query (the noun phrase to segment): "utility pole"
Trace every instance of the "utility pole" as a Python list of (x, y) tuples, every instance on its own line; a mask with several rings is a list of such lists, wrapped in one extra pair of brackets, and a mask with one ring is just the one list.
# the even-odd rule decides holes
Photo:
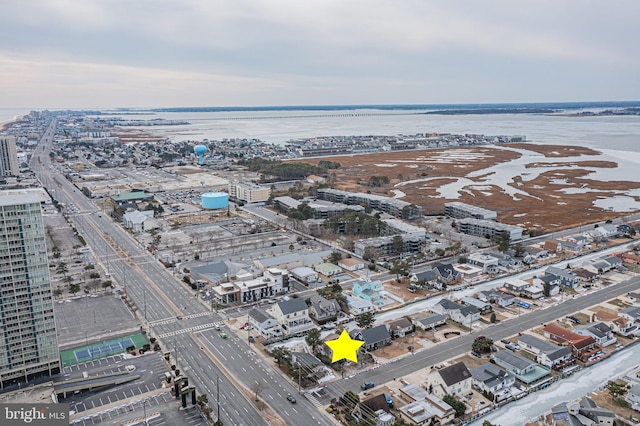
[(148, 422), (146, 414), (146, 400), (144, 399), (142, 400), (143, 408), (144, 424), (147, 425), (148, 425)]
[(220, 378), (221, 377), (217, 376), (217, 383), (216, 388), (217, 394), (216, 398), (217, 402), (217, 419), (219, 423), (223, 423), (220, 420), (220, 404), (219, 385)]

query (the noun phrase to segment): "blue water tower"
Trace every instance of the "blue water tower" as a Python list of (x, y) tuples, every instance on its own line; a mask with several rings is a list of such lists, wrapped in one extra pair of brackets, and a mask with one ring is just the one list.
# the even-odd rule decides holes
[(203, 165), (203, 157), (205, 153), (206, 153), (208, 149), (205, 145), (199, 144), (194, 147), (194, 152), (198, 155), (199, 159), (199, 165)]

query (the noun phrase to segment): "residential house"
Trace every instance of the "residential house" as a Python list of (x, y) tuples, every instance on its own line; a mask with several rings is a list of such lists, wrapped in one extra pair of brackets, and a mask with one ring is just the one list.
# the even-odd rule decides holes
[(309, 316), (315, 321), (320, 324), (337, 319), (338, 313), (342, 311), (338, 302), (334, 299), (328, 300), (318, 294), (313, 294), (309, 299)]
[(471, 392), (472, 380), (472, 376), (466, 365), (462, 362), (458, 362), (454, 364), (440, 369), (432, 369), (427, 376), (427, 380), (430, 389), (434, 389), (432, 393), (441, 398), (447, 395), (452, 395), (458, 397), (465, 397)]
[(414, 384), (410, 384), (400, 388), (400, 392), (407, 398), (413, 402), (403, 406), (399, 410), (403, 418), (414, 424), (423, 425), (429, 425), (434, 424), (447, 425), (453, 422), (456, 413), (454, 409), (435, 395)]
[(489, 392), (495, 395), (502, 389), (509, 389), (515, 382), (515, 377), (507, 372), (507, 371), (492, 363), (486, 363), (470, 370), (475, 387), (484, 392)]
[(544, 293), (543, 287), (536, 285), (532, 282), (522, 280), (520, 279), (514, 278), (504, 282), (504, 288), (512, 293), (516, 295), (524, 295), (530, 298), (537, 299), (542, 297)]
[(491, 305), (478, 299), (471, 297), (462, 297), (461, 302), (465, 305), (471, 306), (475, 306), (479, 311), (483, 312), (487, 311), (491, 309)]
[(432, 314), (427, 316), (415, 318), (412, 319), (413, 324), (417, 327), (425, 331), (434, 329), (438, 326), (446, 324), (446, 316), (439, 314)]
[(633, 264), (635, 265), (640, 264), (640, 255), (638, 255), (633, 252), (624, 252), (626, 253), (621, 253), (619, 256), (622, 261), (629, 264)]
[(619, 316), (629, 319), (637, 323), (640, 323), (640, 307), (636, 306), (631, 306), (631, 307), (623, 309), (619, 311), (618, 312)]
[(479, 320), (480, 316), (480, 311), (474, 306), (462, 305), (446, 299), (441, 299), (433, 308), (434, 312), (444, 315), (453, 320), (462, 324), (467, 324), (472, 325), (473, 322)]
[(339, 261), (338, 262), (338, 266), (348, 271), (355, 272), (353, 271), (361, 270), (365, 268), (365, 264), (364, 262), (354, 258), (344, 258)]
[(631, 408), (637, 411), (640, 411), (640, 384), (636, 383), (629, 390), (625, 398), (629, 403)]
[(338, 266), (331, 263), (324, 262), (314, 266), (315, 271), (320, 274), (325, 275), (323, 276), (329, 277), (342, 273), (342, 269)]
[(563, 252), (568, 253), (566, 252), (573, 253), (581, 253), (584, 249), (584, 245), (575, 242), (568, 239), (566, 240), (564, 240), (562, 244)]
[(322, 362), (322, 361), (312, 354), (307, 352), (295, 352), (291, 351), (291, 364), (295, 366), (295, 365), (299, 365), (307, 369), (310, 375), (317, 377), (315, 378), (324, 377), (329, 372), (331, 375), (331, 370), (326, 366)]
[(386, 396), (383, 393), (369, 398), (364, 399), (357, 404), (352, 412), (352, 416), (359, 421), (367, 420), (371, 420), (375, 421), (375, 426), (392, 426), (396, 419), (391, 413), (390, 415)]
[(477, 292), (478, 299), (484, 302), (495, 303), (502, 307), (509, 306), (515, 302), (515, 298), (513, 295), (494, 289), (489, 290), (485, 290)]
[(609, 263), (602, 259), (592, 259), (582, 264), (582, 268), (595, 274), (600, 275), (610, 270), (611, 266)]
[(587, 426), (603, 425), (604, 426), (614, 426), (616, 415), (610, 410), (597, 406), (594, 401), (587, 397), (583, 397), (578, 403), (567, 404), (568, 411), (569, 415), (565, 423), (572, 426), (576, 425)]
[(514, 353), (509, 350), (499, 350), (494, 357), (496, 364), (504, 368), (508, 372), (516, 376), (523, 376), (532, 371), (533, 371), (537, 364), (533, 361)]
[(504, 268), (510, 268), (516, 266), (518, 266), (522, 263), (517, 259), (515, 259), (512, 255), (508, 253), (504, 253), (496, 251), (491, 251), (493, 252), (486, 253), (498, 260), (498, 265)]
[(268, 340), (269, 339), (281, 336), (285, 333), (278, 321), (262, 309), (254, 308), (248, 312), (248, 324), (264, 338)]
[(426, 287), (439, 287), (440, 285), (439, 277), (438, 273), (434, 270), (430, 270), (412, 274), (410, 278), (411, 283)]
[(353, 295), (369, 302), (374, 303), (382, 299), (382, 291), (383, 289), (381, 281), (366, 281), (356, 280), (353, 285)]
[(360, 329), (354, 329), (349, 333), (353, 340), (354, 339), (365, 341), (361, 348), (371, 351), (385, 346), (391, 343), (391, 336), (385, 324), (383, 324), (372, 328), (362, 330)]
[(559, 240), (552, 239), (550, 240), (546, 240), (544, 243), (544, 249), (551, 253), (561, 253), (563, 250), (563, 241)]
[(408, 334), (412, 332), (414, 328), (414, 326), (410, 320), (404, 317), (392, 321), (387, 324), (388, 332), (394, 337), (404, 337)]
[(442, 283), (448, 285), (453, 283), (462, 279), (461, 273), (454, 268), (452, 264), (435, 263), (433, 270), (438, 276), (438, 280)]
[(617, 256), (608, 256), (603, 260), (610, 264), (610, 269), (618, 269), (623, 268), (623, 263), (621, 258)]
[(527, 334), (523, 334), (518, 338), (518, 343), (521, 348), (535, 355), (538, 363), (548, 368), (558, 369), (563, 368), (573, 363), (573, 356), (569, 348), (563, 346), (559, 346), (546, 341), (534, 336)]
[(285, 331), (285, 333), (289, 335), (307, 331), (314, 326), (309, 316), (309, 310), (307, 305), (302, 298), (290, 298), (290, 299), (279, 302), (272, 309), (272, 315), (282, 327)]
[(499, 268), (499, 263), (498, 259), (490, 255), (483, 253), (478, 252), (474, 252), (469, 254), (467, 258), (467, 263), (482, 268), (483, 273), (487, 273), (494, 274), (498, 272)]
[(367, 312), (371, 312), (375, 311), (375, 306), (370, 302), (354, 296), (346, 295), (346, 299), (347, 305), (349, 312), (353, 315), (358, 315)]
[(594, 338), (599, 347), (605, 347), (617, 343), (617, 339), (615, 338), (612, 330), (609, 326), (602, 322), (599, 322), (594, 324), (575, 327), (574, 330), (576, 333), (585, 336), (590, 336)]
[(543, 331), (544, 336), (556, 342), (568, 346), (574, 357), (583, 360), (587, 358), (590, 354), (595, 352), (596, 342), (594, 338), (590, 336), (583, 336), (555, 324), (548, 324), (544, 326)]
[(560, 281), (560, 285), (574, 289), (580, 284), (580, 277), (570, 271), (566, 269), (551, 266), (546, 269), (545, 273), (547, 274), (554, 275), (558, 277)]
[(594, 272), (581, 267), (582, 268), (577, 268), (572, 270), (573, 273), (580, 278), (582, 282), (589, 284), (592, 283), (598, 279), (598, 274)]
[(531, 245), (525, 247), (525, 250), (528, 255), (529, 256), (533, 259), (538, 260), (546, 258), (551, 256), (551, 252), (550, 254), (549, 251), (544, 248), (539, 247)]

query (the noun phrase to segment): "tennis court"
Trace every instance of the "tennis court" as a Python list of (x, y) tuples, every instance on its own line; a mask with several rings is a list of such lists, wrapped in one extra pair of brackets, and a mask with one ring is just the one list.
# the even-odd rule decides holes
[(64, 366), (68, 366), (77, 364), (91, 360), (102, 358), (112, 355), (125, 352), (127, 347), (132, 346), (137, 348), (141, 347), (146, 343), (146, 339), (141, 334), (126, 336), (74, 349), (67, 350), (60, 353)]

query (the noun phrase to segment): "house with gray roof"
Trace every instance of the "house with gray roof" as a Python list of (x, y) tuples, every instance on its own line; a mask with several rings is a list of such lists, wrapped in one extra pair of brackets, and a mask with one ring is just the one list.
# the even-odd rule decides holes
[(411, 283), (427, 287), (436, 287), (440, 284), (439, 279), (439, 275), (433, 270), (424, 271), (412, 274), (410, 278)]
[(414, 327), (411, 321), (404, 317), (402, 317), (387, 323), (387, 327), (391, 335), (395, 337), (404, 337), (408, 334), (412, 332)]
[(491, 309), (491, 305), (478, 299), (471, 297), (462, 297), (461, 302), (465, 305), (471, 306), (475, 306), (476, 308), (482, 312), (486, 311)]
[(427, 376), (427, 381), (432, 388), (435, 395), (441, 398), (448, 394), (458, 397), (462, 397), (467, 395), (471, 392), (472, 380), (472, 376), (466, 365), (462, 362), (458, 362), (454, 364), (440, 369), (432, 369)]
[(346, 299), (349, 312), (353, 315), (358, 315), (362, 313), (375, 311), (375, 306), (370, 302), (354, 296), (346, 295)]
[(578, 403), (573, 403), (567, 404), (568, 412), (568, 416), (564, 423), (568, 426), (582, 426), (605, 425), (609, 425), (613, 426), (615, 421), (616, 415), (610, 410), (597, 406), (594, 401), (587, 397), (583, 397)]
[(548, 274), (557, 276), (560, 280), (560, 285), (574, 289), (580, 284), (580, 277), (570, 271), (566, 269), (551, 266), (546, 269), (545, 273)]
[(318, 273), (313, 269), (309, 267), (301, 266), (303, 267), (298, 267), (290, 269), (289, 271), (292, 277), (296, 279), (302, 283), (306, 285), (312, 285), (317, 283), (318, 279)]
[(552, 343), (529, 334), (522, 334), (518, 340), (518, 345), (524, 350), (536, 355), (536, 361), (540, 364), (548, 368), (555, 368), (553, 369), (563, 368), (574, 362), (573, 356), (569, 348), (563, 346), (559, 346)]
[(318, 294), (316, 293), (309, 298), (310, 305), (309, 306), (309, 316), (319, 324), (322, 324), (328, 321), (335, 320), (340, 312), (342, 311), (338, 302), (334, 299), (326, 299)]
[(636, 383), (629, 390), (625, 398), (629, 403), (632, 409), (637, 410), (635, 411), (640, 411), (640, 384)]
[(509, 389), (515, 382), (515, 377), (507, 372), (507, 371), (492, 363), (486, 363), (470, 370), (475, 387), (483, 391), (489, 392), (495, 395), (502, 389)]
[(269, 339), (282, 336), (284, 332), (282, 328), (275, 318), (274, 318), (261, 308), (254, 308), (248, 312), (248, 322), (262, 337), (268, 340)]
[(353, 339), (361, 340), (364, 341), (362, 348), (369, 351), (377, 349), (390, 344), (391, 340), (391, 336), (386, 326), (383, 324), (372, 328), (362, 330), (360, 329), (354, 329), (349, 333)]
[(442, 299), (433, 307), (433, 311), (446, 316), (451, 319), (462, 324), (471, 324), (475, 321), (479, 320), (480, 316), (480, 311), (474, 306), (462, 305), (447, 299)]
[(452, 264), (435, 263), (432, 270), (438, 275), (438, 279), (440, 282), (448, 285), (454, 282), (462, 279), (461, 273), (454, 268)]
[(631, 306), (631, 307), (623, 309), (619, 311), (618, 310), (618, 315), (624, 318), (627, 318), (636, 322), (636, 323), (640, 323), (640, 307), (636, 306)]
[(313, 327), (313, 324), (309, 316), (308, 307), (304, 300), (301, 298), (289, 298), (291, 299), (281, 301), (272, 308), (272, 315), (282, 327), (286, 334), (295, 334), (306, 331)]
[(524, 375), (531, 371), (535, 368), (536, 364), (535, 362), (512, 352), (508, 350), (501, 350), (496, 353), (495, 358), (496, 364), (502, 367), (514, 375)]
[(589, 336), (593, 337), (597, 344), (601, 347), (605, 347), (617, 343), (617, 339), (614, 337), (613, 330), (608, 326), (602, 322), (598, 322), (598, 323), (575, 327), (574, 330), (575, 333), (585, 336)]
[(412, 320), (413, 324), (417, 327), (425, 331), (430, 329), (434, 330), (433, 329), (438, 326), (446, 324), (446, 316), (439, 314), (432, 314), (426, 316), (414, 318)]
[(483, 290), (476, 293), (478, 300), (485, 302), (491, 303), (495, 303), (502, 307), (505, 307), (515, 303), (515, 296), (496, 289), (492, 289), (488, 290)]

